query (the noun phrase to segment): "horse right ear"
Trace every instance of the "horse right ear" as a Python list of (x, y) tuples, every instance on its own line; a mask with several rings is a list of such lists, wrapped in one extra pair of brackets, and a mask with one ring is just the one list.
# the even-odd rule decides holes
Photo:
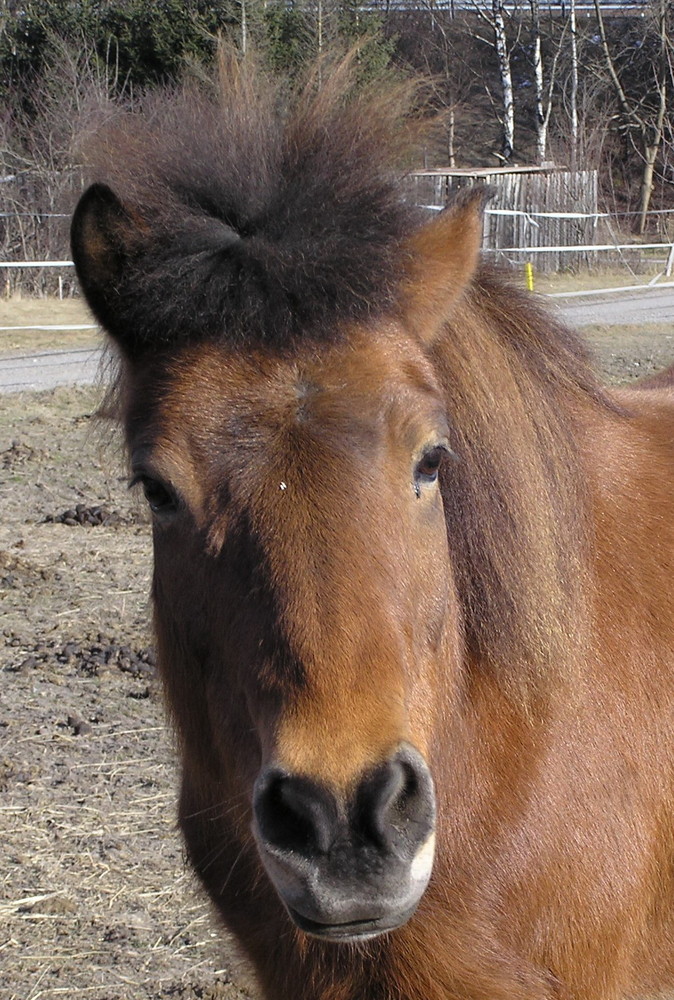
[(493, 187), (479, 185), (461, 192), (447, 208), (413, 234), (406, 246), (412, 262), (403, 291), (403, 306), (406, 323), (426, 342), (433, 342), (447, 317), (453, 304), (468, 287), (478, 266), (482, 238), (484, 205), (494, 193)]
[(104, 328), (115, 336), (115, 301), (130, 249), (138, 234), (138, 226), (109, 186), (99, 183), (90, 186), (82, 196), (74, 213), (71, 226), (71, 243), (72, 255), (80, 285), (92, 312)]

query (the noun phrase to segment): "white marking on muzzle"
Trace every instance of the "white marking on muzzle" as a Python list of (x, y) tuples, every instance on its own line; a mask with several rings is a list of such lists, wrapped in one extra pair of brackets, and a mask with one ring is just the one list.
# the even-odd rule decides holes
[(427, 882), (430, 876), (434, 858), (435, 842), (435, 832), (433, 832), (422, 846), (415, 856), (411, 864), (410, 873), (411, 879), (417, 882)]

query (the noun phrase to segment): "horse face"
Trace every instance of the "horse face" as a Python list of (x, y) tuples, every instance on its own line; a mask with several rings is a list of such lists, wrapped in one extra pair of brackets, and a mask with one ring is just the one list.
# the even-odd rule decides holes
[[(354, 941), (395, 928), (412, 914), (430, 878), (434, 850), (435, 798), (428, 756), (447, 720), (462, 657), (458, 603), (450, 564), (439, 479), (452, 446), (442, 398), (428, 356), (454, 300), (467, 288), (478, 259), (483, 192), (471, 192), (409, 239), (396, 275), (395, 310), (396, 318), (369, 330), (344, 317), (315, 340), (310, 328), (296, 338), (286, 332), (275, 342), (270, 325), (274, 294), (290, 306), (286, 283), (259, 279), (255, 241), (236, 248), (221, 223), (203, 225), (190, 216), (167, 258), (178, 271), (155, 269), (152, 252), (165, 245), (166, 230), (137, 206), (123, 204), (109, 188), (97, 184), (82, 197), (72, 223), (73, 256), (89, 303), (123, 353), (124, 416), (135, 480), (143, 485), (154, 516), (154, 602), (159, 661), (184, 752), (181, 822), (193, 863), (224, 914), (225, 889), (235, 867), (247, 868), (246, 894), (254, 896), (259, 859), (296, 925), (319, 937)], [(224, 315), (239, 323), (233, 306), (247, 274), (258, 297), (246, 314), (253, 325), (265, 316), (264, 335), (213, 339)], [(184, 281), (176, 304), (173, 282), (188, 273), (208, 335), (190, 336)], [(324, 316), (334, 287), (312, 287)], [(343, 288), (346, 304), (335, 316), (363, 315)], [(224, 302), (211, 272), (224, 266)], [(138, 309), (151, 286), (153, 307)]]
[(451, 682), (459, 633), (439, 481), (443, 461), (451, 461), (450, 436), (434, 377), (419, 343), (392, 325), (375, 338), (356, 329), (342, 344), (291, 357), (265, 352), (243, 355), (223, 346), (203, 345), (187, 350), (173, 367), (136, 371), (127, 425), (135, 479), (142, 481), (154, 518), (155, 573), (154, 600), (160, 659), (170, 703), (183, 739), (186, 775), (198, 773), (220, 799), (235, 804), (224, 825), (242, 839), (253, 835), (260, 859), (293, 920), (306, 931), (325, 938), (356, 940), (394, 928), (412, 914), (431, 876), (436, 806), (428, 756), (434, 732), (438, 688)]

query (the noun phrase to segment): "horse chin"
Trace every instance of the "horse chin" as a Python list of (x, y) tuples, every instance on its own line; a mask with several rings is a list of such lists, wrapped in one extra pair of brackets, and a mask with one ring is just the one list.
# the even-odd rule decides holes
[(404, 925), (416, 911), (430, 879), (434, 837), (432, 836), (411, 863), (395, 866), (386, 875), (380, 871), (378, 879), (368, 879), (369, 891), (364, 891), (363, 872), (348, 877), (342, 870), (338, 879), (308, 863), (303, 872), (293, 871), (269, 856), (263, 858), (271, 882), (293, 923), (306, 934), (318, 939), (340, 943), (358, 943), (394, 931)]
[(286, 906), (289, 915), (298, 928), (312, 937), (325, 941), (353, 944), (363, 943), (374, 938), (393, 931), (402, 926), (410, 919), (417, 907), (417, 903), (397, 913), (370, 919), (362, 919), (341, 923), (325, 923), (312, 920), (291, 907)]
[(364, 897), (355, 885), (343, 886), (336, 892), (333, 887), (320, 889), (315, 882), (308, 892), (305, 885), (304, 890), (286, 891), (277, 884), (276, 889), (285, 908), (292, 921), (300, 930), (314, 938), (337, 943), (360, 943), (396, 930), (408, 922), (417, 909), (427, 885), (427, 879), (412, 884), (408, 882), (405, 891), (399, 893), (389, 884), (388, 891), (378, 892), (374, 888), (369, 898)]
[(340, 943), (358, 943), (394, 931), (404, 925), (414, 914), (428, 886), (433, 864), (435, 837), (432, 832), (410, 862), (389, 856), (387, 866), (381, 864), (381, 859), (351, 858), (355, 872), (346, 873), (343, 859), (332, 859), (328, 856), (319, 859), (276, 857), (268, 850), (260, 852), (261, 859), (273, 886), (293, 923), (306, 934), (318, 939)]

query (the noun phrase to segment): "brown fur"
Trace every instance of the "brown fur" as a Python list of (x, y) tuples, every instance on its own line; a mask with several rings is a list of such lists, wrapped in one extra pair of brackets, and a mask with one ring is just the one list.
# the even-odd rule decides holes
[[(221, 915), (253, 962), (267, 1000), (616, 1000), (674, 989), (674, 596), (674, 395), (669, 377), (647, 388), (606, 394), (597, 384), (579, 341), (498, 275), (475, 267), (478, 207), (465, 202), (400, 244), (399, 233), (386, 237), (398, 285), (358, 317), (336, 304), (322, 336), (280, 338), (206, 336), (198, 320), (178, 340), (153, 342), (118, 325), (100, 266), (124, 249), (127, 293), (134, 285), (132, 248), (144, 223), (127, 206), (99, 190), (76, 216), (74, 246), (85, 288), (124, 352), (122, 411), (133, 465), (148, 484), (163, 483), (178, 500), (155, 518), (154, 606), (160, 666), (181, 744), (183, 779), (179, 816), (191, 859)], [(436, 860), (430, 884), (414, 916), (394, 932), (358, 945), (313, 940), (294, 926), (262, 864), (251, 828), (253, 782), (270, 762), (312, 781), (342, 802), (403, 740), (420, 750), (435, 778), (438, 814)], [(453, 454), (441, 466), (440, 487), (414, 484), (419, 457), (446, 436)], [(171, 253), (184, 253), (184, 234), (177, 233)]]

